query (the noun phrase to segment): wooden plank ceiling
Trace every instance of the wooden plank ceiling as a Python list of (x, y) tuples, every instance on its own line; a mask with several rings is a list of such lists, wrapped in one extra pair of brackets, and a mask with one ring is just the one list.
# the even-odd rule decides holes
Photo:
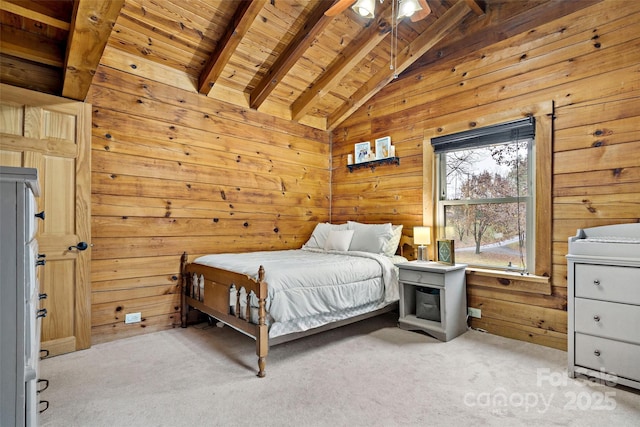
[(391, 59), (391, 0), (376, 1), (376, 18), (363, 19), (350, 8), (332, 18), (323, 13), (335, 3), (328, 0), (3, 0), (0, 4), (0, 79), (5, 82), (78, 100), (85, 100), (94, 73), (99, 65), (121, 69), (142, 78), (159, 81), (190, 91), (323, 129), (332, 130), (398, 75), (402, 79), (417, 67), (433, 66), (442, 55), (455, 55), (452, 49), (469, 55), (468, 46), (479, 47), (479, 40), (496, 41), (592, 4), (596, 0), (539, 0), (533, 1), (485, 0), (426, 0), (433, 12), (415, 23), (406, 18), (397, 24), (397, 46), (395, 60)]

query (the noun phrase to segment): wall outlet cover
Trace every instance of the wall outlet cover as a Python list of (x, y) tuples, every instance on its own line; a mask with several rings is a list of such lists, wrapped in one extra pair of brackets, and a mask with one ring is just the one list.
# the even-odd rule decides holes
[(481, 318), (481, 309), (476, 308), (468, 307), (468, 315), (471, 317), (477, 318)]
[(139, 312), (137, 313), (127, 313), (125, 316), (125, 324), (127, 324), (141, 322), (141, 313)]

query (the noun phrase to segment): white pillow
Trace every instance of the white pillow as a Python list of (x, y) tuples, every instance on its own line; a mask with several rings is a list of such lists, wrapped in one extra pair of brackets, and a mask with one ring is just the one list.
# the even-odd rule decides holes
[(324, 246), (324, 250), (328, 251), (332, 250), (339, 251), (348, 251), (351, 242), (354, 234), (354, 230), (330, 230)]
[(349, 221), (347, 224), (349, 228), (355, 231), (348, 251), (361, 251), (382, 254), (384, 253), (385, 246), (390, 239), (394, 237), (394, 235), (391, 223), (381, 224), (365, 224)]
[(307, 248), (324, 249), (325, 243), (330, 231), (333, 230), (348, 230), (348, 224), (338, 224), (322, 223), (318, 223), (315, 228), (311, 236), (307, 242), (303, 246), (303, 248)]
[(392, 227), (393, 233), (393, 237), (388, 240), (385, 245), (383, 249), (384, 254), (390, 257), (392, 257), (396, 254), (402, 234), (403, 225), (393, 225)]

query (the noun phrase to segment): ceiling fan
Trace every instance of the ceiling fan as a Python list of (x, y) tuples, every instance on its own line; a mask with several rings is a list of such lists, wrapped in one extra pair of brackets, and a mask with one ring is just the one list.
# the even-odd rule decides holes
[[(432, 12), (426, 0), (390, 0), (393, 1), (398, 1), (398, 6), (397, 19), (401, 19), (405, 17), (410, 17), (411, 21), (415, 22), (425, 18)], [(375, 0), (339, 0), (324, 13), (328, 16), (335, 16), (341, 13), (348, 8), (353, 5), (353, 9), (363, 17), (372, 18), (374, 17)], [(379, 0), (381, 4), (385, 0)]]

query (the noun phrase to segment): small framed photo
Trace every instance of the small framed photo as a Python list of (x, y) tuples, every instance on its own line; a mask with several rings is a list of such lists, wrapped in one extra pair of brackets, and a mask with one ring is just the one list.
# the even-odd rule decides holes
[(371, 152), (370, 141), (355, 143), (355, 164), (360, 163), (368, 161), (369, 153)]
[(441, 239), (443, 240), (437, 240), (437, 245), (436, 249), (437, 261), (444, 264), (452, 265), (456, 264), (455, 263), (454, 240)]
[(391, 140), (390, 136), (386, 136), (386, 137), (375, 139), (376, 155), (376, 159), (382, 159), (387, 158), (391, 156), (390, 151), (391, 144)]

